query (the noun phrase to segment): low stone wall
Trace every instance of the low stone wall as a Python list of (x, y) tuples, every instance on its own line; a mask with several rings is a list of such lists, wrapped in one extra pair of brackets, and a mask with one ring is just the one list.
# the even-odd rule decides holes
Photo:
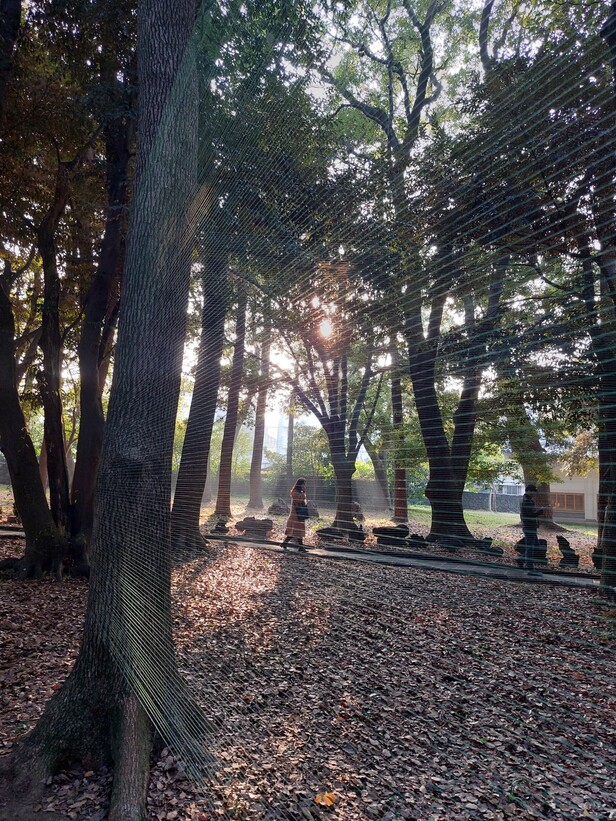
[(462, 501), (464, 510), (490, 510), (490, 492), (478, 492), (464, 491)]
[[(489, 491), (480, 492), (464, 491), (463, 496), (463, 508), (466, 510), (490, 510), (490, 497), (491, 495)], [(496, 508), (496, 512), (519, 514), (521, 497), (507, 494), (495, 494)]]
[(519, 513), (520, 507), (521, 496), (502, 494), (496, 494), (496, 506), (497, 512)]

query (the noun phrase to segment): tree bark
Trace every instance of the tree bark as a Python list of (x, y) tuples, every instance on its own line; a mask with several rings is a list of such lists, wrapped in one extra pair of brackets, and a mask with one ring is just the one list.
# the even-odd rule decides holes
[(104, 128), (106, 149), (108, 210), (96, 273), (85, 300), (84, 317), (78, 349), (80, 376), (80, 423), (75, 470), (71, 490), (71, 530), (73, 536), (83, 535), (89, 542), (92, 527), (95, 483), (102, 445), (105, 421), (102, 403), (101, 375), (99, 371), (105, 319), (108, 315), (111, 288), (121, 260), (122, 238), (127, 192), (127, 179), (130, 154), (130, 124), (125, 117), (108, 122)]
[(292, 395), (290, 400), (288, 412), (287, 416), (288, 420), (286, 451), (286, 474), (287, 484), (291, 486), (293, 479), (293, 454), (294, 432), (295, 410), (295, 402), (294, 395)]
[(360, 430), (360, 420), (362, 411), (366, 410), (366, 398), (372, 376), (373, 340), (368, 341), (362, 377), (351, 407), (349, 405), (348, 358), (352, 336), (352, 328), (340, 326), (334, 348), (321, 345), (317, 343), (314, 347), (322, 364), (326, 390), (321, 393), (316, 383), (314, 363), (310, 343), (305, 344), (307, 355), (313, 401), (297, 380), (293, 380), (295, 394), (302, 405), (318, 419), (327, 437), (331, 460), (336, 478), (336, 512), (334, 526), (343, 529), (355, 529), (353, 503), (352, 477), (354, 473), (357, 456), (370, 428), (380, 393), (382, 377), (379, 381), (375, 397)]
[(614, 399), (616, 388), (616, 358), (610, 356), (608, 350), (602, 350), (600, 362), (599, 413), (599, 440), (600, 480), (598, 506), (599, 529), (597, 550), (601, 572), (601, 584), (607, 587), (616, 589), (616, 413), (614, 407)]
[(401, 448), (404, 434), (403, 427), (403, 409), (401, 380), (398, 365), (397, 351), (395, 345), (392, 349), (392, 367), (391, 388), (392, 410), (392, 421), (394, 441), (394, 510), (392, 519), (396, 522), (408, 522), (408, 499), (406, 470), (401, 463)]
[(238, 300), (236, 326), (236, 337), (232, 362), (231, 377), (221, 451), (218, 488), (215, 515), (227, 518), (231, 518), (231, 493), (232, 461), (240, 393), (243, 369), (246, 324), (247, 296), (246, 285), (241, 279), (238, 284)]
[[(600, 504), (602, 508), (597, 551), (601, 568), (601, 583), (616, 599), (616, 411), (614, 405), (616, 382), (616, 225), (614, 206), (616, 190), (613, 165), (615, 105), (605, 104), (603, 108), (605, 120), (609, 126), (602, 144), (599, 162), (595, 161), (592, 166), (593, 190), (591, 205), (596, 233), (601, 245), (601, 251), (595, 256), (599, 273), (598, 280), (601, 302), (598, 311), (595, 302), (595, 285), (589, 248), (583, 248), (583, 280), (590, 334), (598, 364), (599, 384), (599, 450), (601, 470), (600, 477)], [(601, 31), (610, 46), (614, 88), (616, 92), (616, 3), (612, 2), (611, 15)]]
[(14, 345), (15, 323), (9, 292), (9, 279), (6, 272), (0, 279), (0, 444), (8, 466), (16, 508), (20, 516), (26, 537), (25, 554), (17, 570), (21, 578), (32, 576), (39, 579), (45, 570), (53, 569), (57, 576), (61, 571), (64, 547), (50, 512), (40, 475), (36, 454), (19, 400), (17, 381)]
[(417, 349), (409, 342), (409, 368), (414, 390), (415, 399), (422, 436), (428, 456), (430, 474), (425, 493), (431, 505), (432, 512), (430, 538), (435, 539), (447, 537), (469, 540), (474, 538), (465, 522), (462, 503), (462, 489), (459, 480), (454, 474), (449, 443), (444, 429), (435, 386), (435, 367), (436, 345), (428, 340)]
[(600, 31), (600, 36), (606, 39), (610, 49), (612, 72), (612, 82), (614, 86), (614, 92), (616, 96), (616, 0), (612, 0), (610, 8), (610, 13)]
[(69, 762), (115, 762), (114, 784), (110, 820), (145, 819), (145, 785), (149, 763), (152, 714), (166, 741), (190, 762), (202, 749), (207, 725), (180, 678), (174, 654), (170, 602), (171, 559), (169, 521), (173, 438), (179, 391), (190, 271), (191, 243), (188, 229), (196, 174), (197, 116), (194, 50), (187, 47), (195, 19), (193, 0), (151, 0), (140, 5), (138, 13), (138, 54), (140, 83), (139, 136), (135, 193), (128, 240), (122, 310), (105, 437), (97, 481), (97, 499), (92, 536), (92, 570), (83, 641), (75, 667), (33, 731), (15, 751), (16, 787), (26, 789)]
[(462, 354), (463, 386), (458, 404), (453, 416), (454, 429), (450, 446), (446, 433), (436, 391), (436, 360), (441, 332), (442, 317), (453, 268), (457, 265), (454, 252), (445, 248), (446, 254), (440, 275), (433, 286), (427, 334), (424, 339), (423, 322), (419, 299), (413, 296), (407, 316), (406, 325), (410, 372), (421, 431), (429, 462), (430, 475), (425, 494), (432, 506), (431, 539), (455, 537), (463, 541), (474, 539), (464, 519), (462, 500), (471, 453), (477, 415), (476, 410), (488, 337), (497, 323), (504, 279), (509, 262), (509, 256), (500, 256), (493, 265), (484, 317), (478, 323), (475, 319), (475, 308), (472, 296), (465, 300), (465, 325), (468, 336), (467, 350)]
[(335, 519), (333, 526), (344, 530), (355, 527), (353, 515), (353, 497), (352, 478), (355, 471), (355, 465), (354, 460), (351, 464), (347, 458), (339, 459), (332, 456), (332, 463), (336, 479), (336, 510)]
[(212, 240), (210, 251), (206, 255), (203, 283), (204, 299), (200, 342), (194, 387), (175, 490), (171, 522), (173, 555), (178, 558), (186, 552), (204, 546), (199, 530), (199, 521), (202, 501), (208, 475), (212, 431), (214, 425), (221, 369), (221, 359), (224, 341), (224, 326), (229, 298), (229, 285), (227, 269), (227, 254)]
[(38, 378), (44, 410), (44, 437), (47, 453), (47, 466), (51, 512), (60, 534), (64, 536), (69, 533), (69, 491), (62, 414), (61, 377), (63, 346), (59, 319), (61, 286), (57, 265), (55, 235), (68, 201), (70, 187), (68, 165), (58, 161), (58, 167), (54, 200), (37, 229), (37, 239), (42, 261), (44, 276), (42, 331), (40, 345), (43, 355), (43, 368)]
[(265, 317), (263, 331), (263, 343), (261, 347), (261, 368), (256, 407), (254, 437), (250, 471), (250, 493), (247, 507), (258, 510), (263, 509), (262, 486), (262, 468), (265, 427), (265, 419), (269, 382), (271, 335), (271, 317), (268, 311)]

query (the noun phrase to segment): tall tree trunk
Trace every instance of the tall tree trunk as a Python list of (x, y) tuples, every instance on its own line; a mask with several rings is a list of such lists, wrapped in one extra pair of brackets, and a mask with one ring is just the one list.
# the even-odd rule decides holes
[[(616, 384), (616, 221), (614, 204), (616, 193), (613, 162), (616, 97), (603, 105), (603, 117), (608, 127), (602, 142), (600, 160), (592, 163), (593, 185), (591, 205), (596, 233), (602, 249), (596, 256), (599, 272), (598, 283), (601, 297), (600, 308), (596, 307), (591, 259), (588, 248), (583, 249), (583, 281), (593, 347), (599, 367), (599, 446), (602, 469), (602, 494), (603, 511), (597, 552), (600, 556), (602, 585), (611, 589), (611, 595), (616, 597), (616, 412), (614, 400)], [(616, 93), (616, 3), (613, 2), (610, 17), (600, 33), (608, 40), (612, 57), (612, 77)]]
[(442, 418), (435, 387), (435, 363), (436, 347), (428, 342), (417, 349), (410, 342), (409, 347), (410, 371), (421, 430), (428, 457), (430, 474), (425, 493), (430, 503), (432, 512), (430, 537), (434, 539), (452, 537), (464, 540), (474, 539), (465, 522), (462, 503), (462, 491), (459, 480), (454, 474), (451, 459), (450, 447), (443, 427)]
[(261, 368), (256, 408), (254, 437), (250, 471), (250, 492), (248, 504), (248, 508), (260, 510), (263, 508), (262, 487), (262, 468), (265, 427), (265, 418), (269, 383), (270, 363), (271, 331), (271, 318), (268, 311), (264, 320), (263, 335), (263, 343), (261, 349)]
[(179, 677), (174, 654), (170, 605), (170, 486), (174, 430), (180, 381), (190, 270), (191, 244), (186, 215), (190, 215), (196, 171), (197, 106), (193, 48), (186, 48), (195, 19), (193, 0), (151, 0), (138, 6), (138, 49), (140, 88), (136, 182), (123, 285), (123, 304), (105, 437), (97, 481), (97, 498), (92, 537), (92, 570), (84, 635), (75, 667), (37, 725), (15, 752), (16, 788), (33, 787), (68, 761), (87, 761), (90, 767), (103, 762), (116, 762), (109, 821), (145, 819), (152, 714), (156, 715), (158, 729), (186, 760), (194, 760), (194, 752), (203, 747), (206, 724)]
[(352, 478), (355, 471), (355, 464), (351, 462), (345, 457), (337, 458), (333, 455), (335, 451), (332, 448), (332, 465), (334, 469), (336, 481), (336, 512), (333, 526), (337, 528), (344, 529), (354, 528), (353, 509), (353, 495)]
[(394, 441), (394, 510), (392, 519), (396, 522), (408, 522), (408, 498), (406, 469), (401, 463), (402, 456), (401, 451), (404, 436), (403, 425), (403, 407), (401, 381), (398, 365), (398, 359), (396, 347), (392, 346), (392, 355), (391, 397), (392, 401), (392, 421)]
[(82, 533), (89, 542), (92, 527), (95, 483), (102, 445), (104, 429), (100, 364), (105, 320), (108, 315), (111, 287), (120, 265), (124, 219), (124, 208), (126, 204), (128, 166), (130, 155), (130, 126), (127, 119), (121, 118), (107, 123), (104, 130), (106, 151), (108, 210), (96, 273), (85, 300), (84, 317), (78, 349), (80, 376), (80, 423), (75, 470), (71, 490), (71, 529), (74, 537)]
[(58, 167), (54, 200), (40, 224), (37, 231), (38, 245), (42, 260), (44, 276), (42, 331), (40, 345), (43, 355), (43, 368), (39, 376), (39, 384), (44, 410), (44, 436), (47, 454), (50, 503), (52, 515), (60, 533), (65, 536), (69, 531), (69, 492), (63, 424), (61, 389), (61, 375), (63, 347), (59, 318), (61, 286), (57, 265), (55, 235), (69, 198), (69, 170), (66, 164), (58, 161)]
[(601, 370), (609, 366), (610, 373), (600, 373), (599, 407), (599, 437), (600, 479), (599, 496), (600, 518), (599, 537), (597, 549), (600, 559), (602, 585), (616, 589), (616, 412), (614, 406), (614, 397), (616, 393), (616, 358), (608, 356), (605, 350), (602, 354)]
[(194, 387), (175, 490), (171, 522), (172, 532), (172, 548), (174, 556), (179, 557), (186, 551), (191, 551), (204, 545), (199, 530), (200, 511), (209, 470), (209, 462), (212, 432), (214, 424), (221, 370), (221, 359), (224, 341), (224, 326), (230, 293), (227, 268), (227, 254), (212, 240), (210, 250), (206, 255), (203, 283), (204, 301), (202, 312), (201, 335)]
[(439, 280), (434, 284), (426, 339), (424, 333), (420, 299), (413, 296), (406, 324), (409, 365), (422, 436), (428, 456), (430, 475), (425, 494), (432, 507), (431, 539), (455, 537), (463, 541), (474, 539), (464, 519), (462, 500), (471, 453), (476, 421), (476, 408), (488, 339), (498, 320), (502, 290), (509, 261), (509, 256), (500, 256), (492, 266), (487, 304), (483, 319), (476, 323), (474, 302), (470, 293), (465, 300), (465, 325), (469, 333), (469, 345), (463, 364), (463, 384), (461, 394), (453, 419), (454, 427), (451, 446), (446, 435), (436, 390), (436, 359), (441, 331), (442, 317), (452, 274), (451, 268), (457, 264), (453, 250), (444, 248), (448, 262), (443, 264)]
[(612, 457), (609, 451), (609, 434), (607, 422), (609, 417), (603, 404), (600, 400), (598, 419), (598, 445), (599, 481), (597, 499), (597, 519), (598, 525), (597, 542), (593, 559), (596, 566), (600, 568), (602, 564), (603, 538), (603, 528), (606, 517), (606, 511), (611, 489), (616, 487), (612, 474)]
[[(608, 588), (616, 588), (616, 411), (614, 403), (616, 392), (616, 304), (605, 277), (599, 276), (599, 286), (602, 299), (600, 310), (596, 298), (595, 264), (589, 248), (584, 241), (579, 248), (582, 261), (582, 275), (580, 281), (586, 312), (588, 330), (591, 338), (593, 352), (596, 358), (598, 375), (598, 441), (599, 463), (598, 520), (598, 536), (596, 549), (593, 558), (601, 570), (601, 582)], [(600, 275), (603, 267), (599, 266)]]
[(232, 462), (243, 368), (245, 340), (247, 301), (247, 291), (245, 282), (241, 279), (238, 284), (238, 301), (236, 327), (236, 333), (226, 416), (222, 442), (216, 507), (215, 514), (225, 518), (231, 518), (231, 492)]
[(616, 96), (616, 0), (612, 0), (610, 8), (610, 13), (600, 31), (600, 36), (606, 39), (610, 50), (612, 70), (612, 80), (614, 87), (614, 92)]
[(59, 575), (63, 556), (63, 546), (51, 514), (40, 477), (38, 461), (19, 400), (14, 349), (15, 322), (9, 292), (9, 277), (6, 271), (0, 278), (0, 444), (7, 463), (16, 508), (20, 516), (26, 537), (25, 554), (19, 566), (19, 575), (23, 578), (30, 576), (39, 578), (46, 569), (52, 568)]
[(39, 473), (41, 482), (43, 486), (44, 490), (46, 490), (48, 484), (47, 461), (47, 452), (45, 444), (44, 439), (42, 440), (39, 458)]
[(295, 411), (295, 398), (293, 394), (290, 399), (287, 417), (288, 419), (286, 453), (286, 471), (287, 485), (291, 486), (293, 479), (293, 455), (294, 433)]
[(6, 86), (12, 73), (13, 67), (13, 54), (21, 23), (22, 4), (20, 0), (0, 0), (0, 126), (4, 121)]

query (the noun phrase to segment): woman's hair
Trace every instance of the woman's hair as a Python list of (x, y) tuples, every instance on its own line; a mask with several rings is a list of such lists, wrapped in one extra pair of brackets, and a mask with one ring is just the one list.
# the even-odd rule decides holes
[(297, 489), (297, 490), (301, 489), (306, 486), (306, 481), (304, 477), (299, 477), (296, 481), (292, 489), (292, 491)]

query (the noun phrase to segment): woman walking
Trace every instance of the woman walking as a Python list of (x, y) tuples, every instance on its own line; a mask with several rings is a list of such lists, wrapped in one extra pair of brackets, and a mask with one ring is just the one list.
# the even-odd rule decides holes
[(292, 538), (297, 539), (300, 551), (305, 552), (306, 548), (303, 544), (303, 538), (305, 535), (305, 518), (298, 517), (298, 505), (301, 513), (301, 507), (305, 507), (307, 502), (306, 497), (306, 483), (304, 478), (298, 478), (290, 492), (291, 500), (291, 511), (286, 524), (285, 533), (285, 538), (282, 545), (285, 551)]

